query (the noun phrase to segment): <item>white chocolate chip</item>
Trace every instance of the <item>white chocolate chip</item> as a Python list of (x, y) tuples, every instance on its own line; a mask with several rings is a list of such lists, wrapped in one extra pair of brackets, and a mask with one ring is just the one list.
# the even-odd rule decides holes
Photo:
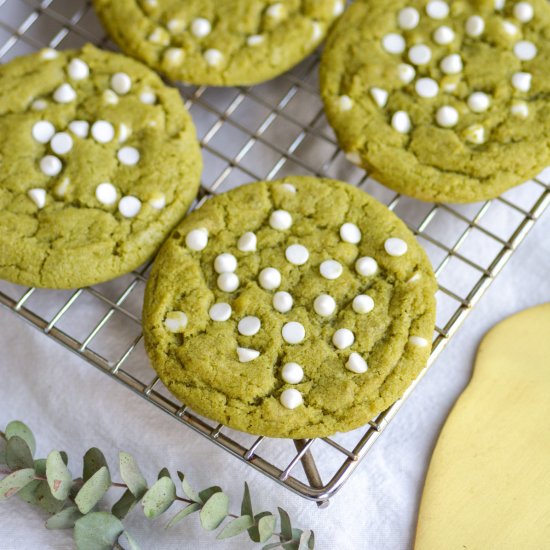
[(221, 51), (217, 49), (212, 48), (204, 51), (204, 58), (207, 64), (212, 67), (216, 67), (220, 66), (223, 62), (224, 56)]
[(418, 25), (420, 18), (418, 11), (414, 8), (410, 7), (407, 7), (400, 10), (397, 20), (398, 21), (398, 25), (401, 29), (408, 30), (414, 29)]
[(458, 84), (460, 80), (460, 76), (454, 75), (447, 75), (442, 77), (440, 81), (440, 86), (443, 91), (449, 93), (454, 92), (457, 88)]
[(305, 329), (301, 323), (297, 322), (288, 322), (283, 326), (282, 331), (282, 336), (285, 341), (290, 344), (299, 344), (304, 340), (305, 336)]
[(524, 101), (520, 101), (516, 100), (511, 104), (510, 112), (515, 116), (519, 118), (523, 118), (524, 119), (528, 117), (529, 113), (529, 108), (528, 104)]
[(408, 58), (413, 64), (418, 66), (425, 65), (430, 62), (432, 55), (431, 49), (424, 44), (418, 44), (411, 47), (408, 52)]
[(110, 90), (105, 90), (103, 93), (103, 99), (106, 104), (113, 105), (117, 105), (119, 102), (119, 98), (117, 94), (114, 91)]
[(43, 173), (48, 176), (53, 177), (58, 175), (61, 171), (63, 167), (62, 162), (56, 157), (51, 155), (47, 155), (41, 159), (40, 164), (40, 168)]
[(28, 197), (32, 200), (38, 209), (44, 208), (46, 201), (46, 190), (39, 188), (30, 189), (27, 193)]
[(251, 47), (253, 47), (259, 45), (263, 43), (265, 39), (263, 35), (250, 35), (247, 39), (247, 45)]
[(218, 288), (224, 292), (230, 293), (235, 291), (239, 287), (240, 283), (238, 276), (234, 273), (223, 273), (218, 276), (217, 281)]
[(110, 205), (114, 204), (117, 200), (118, 196), (116, 188), (109, 182), (99, 184), (96, 188), (95, 195), (99, 202), (105, 205)]
[(407, 112), (403, 111), (397, 111), (392, 117), (391, 123), (393, 128), (399, 133), (406, 134), (410, 132), (412, 128), (412, 124), (409, 116)]
[(439, 90), (439, 86), (437, 82), (431, 78), (425, 77), (417, 80), (415, 84), (415, 89), (418, 95), (423, 98), (433, 98), (438, 95)]
[(277, 3), (269, 6), (266, 11), (266, 15), (270, 18), (278, 20), (283, 19), (286, 15), (286, 7), (281, 3)]
[(400, 80), (406, 84), (410, 83), (415, 78), (416, 74), (416, 70), (410, 64), (400, 63), (397, 67), (398, 76)]
[(188, 324), (188, 317), (184, 312), (180, 311), (174, 311), (167, 314), (164, 323), (166, 328), (169, 332), (176, 333), (182, 333), (186, 328)]
[(494, 0), (494, 2), (495, 10), (499, 11), (503, 9), (505, 5), (506, 1), (507, 0)]
[(83, 139), (87, 138), (89, 133), (89, 128), (90, 126), (88, 122), (79, 120), (77, 121), (73, 121), (69, 123), (68, 128), (74, 135)]
[(422, 348), (427, 347), (429, 343), (428, 342), (425, 338), (417, 336), (410, 336), (409, 339), (409, 343), (414, 346), (416, 346)]
[(466, 22), (465, 29), (467, 35), (471, 37), (477, 37), (483, 34), (485, 27), (485, 22), (483, 18), (477, 15), (473, 15), (468, 18)]
[(68, 74), (71, 79), (76, 80), (82, 80), (88, 78), (90, 73), (89, 66), (85, 62), (77, 58), (73, 58), (70, 62), (68, 66)]
[(223, 302), (219, 302), (211, 306), (209, 310), (209, 316), (213, 321), (220, 322), (224, 322), (228, 320), (231, 316), (232, 310), (231, 306), (227, 303)]
[(181, 19), (175, 18), (173, 18), (168, 21), (166, 25), (167, 29), (172, 33), (176, 34), (182, 32), (185, 28), (185, 21)]
[(485, 132), (485, 128), (479, 124), (474, 124), (465, 129), (464, 134), (466, 141), (475, 144), (479, 145), (484, 143), (486, 139)]
[(45, 100), (41, 99), (36, 99), (31, 105), (31, 109), (35, 111), (42, 111), (46, 109), (48, 105), (48, 104)]
[(433, 38), (436, 43), (440, 45), (447, 45), (453, 42), (455, 38), (455, 33), (450, 27), (446, 26), (440, 26), (434, 31)]
[(522, 40), (517, 42), (514, 46), (514, 52), (517, 58), (522, 61), (529, 61), (535, 58), (537, 54), (537, 48), (534, 43), (526, 40)]
[(212, 29), (211, 24), (207, 19), (203, 18), (198, 18), (192, 21), (191, 27), (191, 31), (194, 36), (198, 38), (203, 38), (209, 35)]
[(443, 1), (439, 0), (433, 0), (427, 3), (426, 10), (427, 15), (431, 18), (438, 20), (446, 18), (449, 14), (449, 7), (447, 3)]
[(102, 144), (108, 143), (113, 140), (115, 133), (114, 127), (108, 121), (99, 120), (94, 123), (91, 128), (91, 134), (95, 141)]
[(51, 141), (50, 145), (53, 152), (58, 155), (62, 155), (66, 154), (72, 150), (73, 146), (73, 140), (71, 136), (66, 132), (61, 132), (54, 135)]
[(118, 139), (119, 143), (124, 143), (128, 139), (132, 132), (130, 127), (127, 125), (123, 123), (122, 122), (119, 126), (119, 137)]
[(55, 195), (59, 198), (64, 198), (66, 194), (68, 188), (70, 184), (70, 179), (66, 176), (56, 187), (54, 191)]
[(58, 87), (55, 91), (53, 95), (53, 99), (58, 103), (64, 104), (69, 103), (75, 100), (77, 96), (75, 91), (70, 84), (65, 83)]
[(448, 74), (456, 74), (460, 73), (463, 69), (463, 63), (461, 58), (459, 54), (451, 54), (441, 59), (440, 67), (443, 73)]
[(246, 316), (239, 321), (238, 326), (238, 331), (241, 335), (246, 336), (252, 336), (258, 333), (261, 327), (261, 322), (259, 318), (255, 316)]
[(289, 183), (282, 183), (280, 187), (284, 189), (286, 191), (293, 194), (296, 194), (297, 191), (295, 186)]
[(140, 158), (140, 153), (135, 147), (126, 146), (122, 148), (117, 152), (117, 157), (121, 164), (129, 166), (134, 166), (139, 162)]
[(312, 25), (312, 36), (311, 40), (314, 42), (317, 42), (321, 40), (323, 36), (324, 32), (323, 27), (319, 22), (313, 20)]
[(408, 249), (407, 243), (401, 239), (397, 238), (390, 238), (385, 241), (384, 246), (387, 253), (391, 256), (398, 257), (402, 256), (407, 253)]
[(216, 256), (214, 263), (214, 267), (215, 271), (219, 274), (226, 273), (232, 273), (236, 271), (237, 267), (237, 261), (236, 257), (232, 254), (228, 253), (224, 253)]
[(387, 91), (381, 88), (377, 87), (372, 87), (370, 90), (370, 94), (377, 105), (382, 108), (387, 104), (388, 97), (389, 95)]
[(163, 28), (157, 27), (147, 38), (148, 41), (156, 45), (165, 46), (169, 45), (170, 41), (170, 36)]
[(333, 314), (336, 308), (336, 303), (333, 297), (327, 294), (320, 294), (314, 301), (313, 306), (316, 313), (321, 316), (325, 317), (329, 316)]
[(368, 366), (365, 360), (356, 352), (352, 352), (349, 357), (346, 363), (346, 368), (350, 371), (357, 374), (363, 374), (368, 370)]
[(209, 235), (207, 229), (203, 228), (199, 228), (191, 231), (187, 234), (186, 239), (186, 246), (190, 249), (194, 251), (201, 251), (205, 249), (208, 243)]
[(121, 215), (126, 218), (133, 218), (137, 216), (141, 210), (142, 205), (141, 201), (137, 198), (133, 196), (125, 196), (120, 200), (118, 205), (118, 209)]
[(157, 98), (154, 92), (150, 90), (143, 90), (139, 95), (140, 102), (146, 105), (153, 105), (157, 102)]
[(365, 314), (371, 312), (374, 308), (374, 300), (370, 296), (362, 294), (364, 295), (359, 295), (355, 297), (352, 303), (352, 307), (355, 312), (359, 314)]
[(260, 356), (260, 352), (256, 350), (247, 348), (237, 347), (237, 352), (238, 358), (241, 363), (246, 363), (252, 361), (256, 359)]
[(55, 49), (51, 48), (45, 48), (41, 50), (40, 57), (45, 60), (52, 60), (57, 58), (59, 54), (58, 53)]
[(531, 89), (532, 74), (525, 72), (516, 72), (512, 77), (512, 86), (517, 90), (523, 92), (527, 92)]
[(482, 92), (473, 92), (468, 98), (467, 102), (469, 107), (473, 112), (478, 113), (485, 112), (489, 108), (490, 104), (490, 97), (486, 94)]
[(338, 278), (342, 275), (343, 271), (342, 265), (338, 262), (334, 260), (326, 260), (320, 264), (319, 270), (322, 277), (329, 280), (334, 280)]
[(270, 226), (274, 229), (279, 230), (285, 230), (289, 229), (292, 225), (293, 220), (291, 214), (284, 210), (275, 210), (271, 215), (269, 221)]
[(359, 228), (356, 224), (350, 223), (344, 223), (340, 228), (340, 236), (342, 241), (353, 244), (358, 244), (361, 240), (362, 236), (361, 232)]
[(132, 85), (132, 81), (131, 77), (127, 74), (123, 72), (118, 72), (113, 74), (110, 81), (111, 87), (116, 93), (120, 95), (124, 95), (131, 91)]
[(309, 258), (309, 252), (307, 248), (302, 245), (298, 244), (294, 244), (287, 247), (285, 253), (285, 257), (291, 264), (300, 266), (305, 264)]
[(534, 10), (532, 6), (529, 2), (518, 2), (514, 7), (514, 17), (519, 21), (523, 23), (527, 23), (533, 18), (534, 14)]
[(385, 35), (382, 39), (382, 46), (385, 51), (391, 54), (401, 54), (405, 50), (406, 44), (404, 39), (401, 35), (394, 33), (390, 33)]
[(371, 276), (377, 273), (378, 267), (376, 260), (371, 257), (366, 256), (358, 259), (355, 264), (355, 268), (358, 273), (363, 276)]
[(257, 239), (256, 235), (252, 232), (246, 232), (240, 237), (237, 245), (238, 249), (242, 252), (252, 252), (256, 251), (257, 247)]
[(161, 210), (165, 208), (166, 204), (166, 198), (164, 194), (159, 192), (155, 192), (148, 201), (148, 204), (153, 208), (157, 210)]
[(407, 281), (408, 284), (413, 283), (419, 281), (422, 277), (421, 273), (417, 272)]
[(55, 134), (55, 127), (51, 122), (47, 121), (38, 121), (33, 125), (32, 132), (33, 137), (38, 143), (45, 144), (49, 142)]
[(303, 404), (303, 399), (301, 394), (299, 391), (292, 388), (290, 388), (283, 391), (280, 397), (280, 401), (283, 406), (287, 409), (291, 410), (295, 409)]
[(350, 111), (353, 107), (353, 100), (347, 95), (343, 95), (338, 98), (338, 105), (340, 110), (343, 111)]
[(280, 272), (276, 268), (269, 267), (262, 270), (259, 275), (259, 280), (260, 286), (266, 290), (274, 290), (280, 286), (281, 282), (281, 276)]
[(518, 30), (517, 26), (513, 23), (509, 21), (503, 21), (502, 24), (504, 30), (507, 34), (511, 36), (515, 36), (518, 32)]
[(337, 330), (334, 334), (332, 338), (332, 342), (337, 349), (341, 350), (346, 349), (353, 345), (355, 341), (355, 337), (352, 331), (346, 328), (342, 328)]
[(333, 16), (336, 17), (340, 16), (343, 13), (345, 9), (345, 0), (335, 0), (335, 2), (333, 12)]
[(166, 64), (171, 65), (178, 65), (182, 63), (184, 58), (184, 51), (180, 48), (168, 48), (164, 53), (163, 59)]
[(273, 299), (273, 306), (278, 312), (282, 313), (286, 313), (292, 309), (293, 303), (293, 298), (288, 292), (284, 291), (279, 291), (274, 294)]
[(281, 371), (281, 376), (283, 380), (287, 383), (292, 384), (298, 384), (303, 381), (304, 373), (302, 367), (298, 364), (294, 362), (289, 362), (284, 365)]
[(445, 105), (441, 107), (437, 110), (436, 116), (436, 120), (439, 126), (446, 128), (450, 128), (456, 126), (459, 120), (459, 113), (454, 107)]

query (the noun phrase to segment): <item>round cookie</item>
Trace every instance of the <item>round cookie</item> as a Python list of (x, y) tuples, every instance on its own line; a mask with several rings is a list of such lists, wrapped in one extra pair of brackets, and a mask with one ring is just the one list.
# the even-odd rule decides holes
[(494, 197), (536, 175), (550, 163), (550, 6), (546, 0), (465, 0), (444, 2), (440, 0), (365, 0), (353, 4), (334, 28), (327, 42), (321, 69), (321, 85), (327, 116), (350, 160), (370, 170), (373, 177), (399, 192), (427, 201), (471, 202)]
[(320, 44), (333, 21), (345, 10), (345, 0), (185, 0), (94, 0), (94, 7), (110, 35), (125, 52), (137, 58), (172, 79), (194, 84), (220, 86), (251, 85), (271, 79), (288, 70), (309, 55)]
[(99, 283), (135, 269), (152, 255), (187, 210), (197, 193), (201, 168), (201, 156), (193, 124), (177, 91), (165, 86), (157, 75), (141, 64), (124, 56), (106, 52), (87, 45), (82, 50), (61, 52), (49, 49), (14, 60), (0, 68), (0, 277), (19, 284), (52, 288), (72, 288)]
[(146, 292), (143, 318), (146, 349), (157, 373), (171, 392), (197, 412), (233, 428), (247, 432), (276, 437), (304, 438), (324, 436), (362, 426), (398, 399), (427, 362), (434, 327), (436, 282), (428, 259), (410, 231), (392, 212), (361, 190), (342, 182), (295, 176), (281, 181), (248, 184), (207, 201), (200, 209), (188, 215), (164, 245), (156, 258)]

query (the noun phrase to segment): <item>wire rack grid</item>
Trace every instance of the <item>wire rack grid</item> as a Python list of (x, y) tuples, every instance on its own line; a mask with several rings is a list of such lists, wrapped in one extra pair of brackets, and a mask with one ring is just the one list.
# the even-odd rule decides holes
[[(353, 183), (383, 201), (408, 224), (428, 253), (439, 281), (437, 323), (429, 365), (402, 399), (362, 429), (328, 438), (294, 441), (250, 436), (216, 424), (198, 415), (171, 396), (150, 367), (143, 347), (140, 318), (143, 293), (150, 265), (108, 283), (72, 291), (54, 291), (26, 288), (0, 281), (0, 303), (62, 345), (206, 438), (296, 493), (323, 506), (345, 483), (422, 377), (550, 202), (550, 170), (492, 201), (466, 205), (425, 204), (399, 195), (383, 187), (345, 159), (325, 119), (317, 88), (318, 55), (313, 55), (287, 74), (271, 82), (251, 88), (231, 88), (179, 87), (197, 126), (206, 167), (196, 208), (211, 194), (220, 193), (248, 181), (303, 174), (333, 177)], [(42, 47), (76, 48), (89, 41), (113, 50), (87, 0), (0, 0), (0, 62), (4, 62)]]

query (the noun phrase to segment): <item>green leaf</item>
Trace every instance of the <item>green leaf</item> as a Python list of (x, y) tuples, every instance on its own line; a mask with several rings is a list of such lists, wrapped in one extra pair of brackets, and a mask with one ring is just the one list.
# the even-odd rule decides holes
[(72, 483), (72, 478), (59, 451), (54, 450), (48, 455), (46, 463), (46, 475), (49, 487), (53, 496), (59, 500), (64, 500), (68, 497)]
[(201, 509), (201, 503), (192, 503), (183, 509), (179, 512), (170, 520), (166, 526), (166, 529), (169, 529), (189, 515)]
[(7, 440), (11, 439), (12, 437), (16, 436), (24, 440), (28, 446), (30, 450), (32, 455), (34, 455), (36, 448), (36, 443), (35, 438), (32, 432), (29, 427), (20, 421), (11, 421), (7, 426), (5, 430), (5, 435)]
[(204, 529), (210, 531), (216, 529), (223, 521), (227, 516), (229, 512), (229, 498), (224, 492), (216, 492), (205, 503), (200, 513), (200, 520)]
[(200, 502), (205, 503), (215, 494), (223, 491), (222, 490), (221, 488), (217, 486), (212, 486), (200, 492), (199, 491), (198, 497), (199, 495)]
[(111, 511), (114, 516), (121, 520), (125, 518), (126, 516), (133, 508), (138, 501), (130, 491), (126, 490), (123, 494), (121, 498), (114, 504)]
[(60, 455), (64, 464), (67, 466), (68, 464), (68, 456), (66, 452), (64, 451), (60, 451)]
[(85, 454), (83, 458), (83, 479), (85, 483), (99, 470), (103, 467), (108, 467), (106, 460), (102, 452), (98, 449), (94, 447), (89, 449)]
[(1, 480), (0, 481), (0, 502), (6, 500), (18, 492), (34, 480), (35, 472), (33, 468), (26, 468), (13, 472)]
[(123, 534), (126, 538), (129, 544), (129, 546), (130, 550), (140, 550), (140, 547), (137, 542), (130, 534), (128, 531), (124, 531)]
[(276, 524), (276, 518), (273, 514), (269, 514), (259, 519), (258, 524), (259, 542), (265, 542), (274, 535), (273, 534)]
[(122, 479), (136, 499), (140, 500), (147, 491), (147, 483), (140, 470), (133, 456), (122, 451), (119, 455), (120, 471)]
[(7, 465), (13, 470), (33, 468), (34, 470), (34, 462), (30, 448), (24, 440), (18, 436), (13, 436), (7, 441), (6, 452)]
[(306, 530), (301, 534), (299, 541), (299, 546), (298, 550), (312, 550), (314, 547), (314, 533), (310, 530)]
[(271, 550), (275, 548), (286, 548), (286, 545), (282, 544), (279, 540), (279, 542), (271, 543), (266, 545), (262, 547), (262, 550)]
[(177, 474), (181, 482), (182, 490), (183, 488), (184, 493), (187, 497), (195, 502), (201, 502), (200, 498), (197, 492), (194, 491), (189, 484), (186, 477), (182, 472), (178, 471)]
[(216, 538), (220, 540), (236, 536), (245, 531), (254, 525), (254, 521), (252, 517), (248, 515), (244, 515), (229, 522), (218, 535)]
[(46, 476), (46, 459), (36, 459), (34, 462), (34, 466), (36, 473), (36, 475), (42, 477)]
[(243, 498), (241, 506), (241, 515), (247, 515), (251, 517), (254, 517), (252, 506), (251, 498), (249, 488), (247, 483), (245, 481), (244, 487), (244, 491)]
[[(251, 540), (257, 543), (263, 542), (259, 529), (259, 524), (262, 519), (269, 516), (274, 517), (270, 512), (261, 512), (254, 517), (254, 525), (248, 531), (249, 537), (250, 535)], [(267, 526), (263, 525), (263, 529), (265, 530)]]
[(41, 481), (37, 480), (34, 480), (23, 488), (17, 493), (18, 498), (29, 504), (38, 505), (36, 494), (36, 490)]
[(55, 498), (50, 490), (49, 486), (47, 481), (40, 481), (36, 489), (35, 494), (36, 505), (40, 506), (44, 510), (49, 513), (52, 514), (58, 513), (64, 506), (66, 500), (59, 500)]
[(279, 514), (280, 518), (281, 530), (281, 534), (284, 541), (289, 541), (293, 538), (291, 521), (289, 515), (285, 510), (280, 507), (278, 507)]
[(95, 512), (87, 515), (78, 520), (75, 524), (74, 531), (74, 538), (76, 546), (78, 550), (111, 550), (124, 530), (122, 523), (114, 516), (106, 512)]
[(171, 476), (167, 468), (163, 468), (159, 473), (157, 477), (157, 479), (159, 479), (163, 477), (167, 477), (171, 479)]
[(4, 465), (7, 464), (7, 459), (6, 454), (5, 445), (2, 445), (2, 447), (0, 450), (0, 465)]
[(48, 519), (45, 524), (47, 529), (70, 529), (74, 527), (76, 521), (82, 517), (82, 515), (75, 506), (71, 506), (62, 510), (53, 516)]
[(107, 467), (103, 466), (86, 481), (78, 493), (75, 499), (75, 503), (82, 514), (86, 514), (90, 512), (106, 493), (111, 486), (111, 480), (109, 471)]
[(162, 477), (145, 493), (142, 502), (145, 516), (150, 519), (154, 519), (167, 510), (172, 504), (176, 497), (176, 491), (174, 483), (170, 478)]

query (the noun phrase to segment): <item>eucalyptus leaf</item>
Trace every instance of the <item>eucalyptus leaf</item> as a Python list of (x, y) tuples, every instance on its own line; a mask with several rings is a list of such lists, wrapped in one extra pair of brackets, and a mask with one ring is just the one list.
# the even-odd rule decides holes
[(36, 505), (37, 505), (47, 512), (51, 514), (55, 514), (59, 512), (64, 506), (66, 500), (59, 500), (53, 496), (47, 481), (40, 481), (35, 491), (35, 495)]
[(257, 543), (264, 542), (261, 537), (259, 530), (259, 523), (261, 519), (268, 516), (272, 516), (271, 512), (261, 512), (254, 517), (254, 525), (248, 531), (249, 536), (251, 540)]
[(43, 459), (38, 459), (34, 460), (34, 467), (37, 476), (44, 477), (46, 476), (46, 459), (41, 458)]
[(6, 454), (5, 445), (2, 445), (2, 448), (0, 448), (0, 465), (4, 465), (7, 464), (7, 459)]
[(74, 540), (78, 550), (111, 550), (124, 530), (122, 523), (113, 515), (106, 512), (95, 512), (87, 515), (76, 521), (74, 529)]
[(46, 465), (46, 475), (49, 487), (53, 496), (59, 500), (64, 500), (68, 497), (72, 483), (72, 477), (59, 451), (54, 450), (48, 455)]
[(159, 479), (163, 477), (167, 477), (171, 479), (171, 476), (167, 468), (165, 466), (159, 473), (157, 477), (157, 479)]
[(133, 456), (128, 453), (120, 452), (119, 456), (120, 472), (122, 479), (136, 499), (140, 500), (147, 491), (147, 483), (138, 466)]
[(145, 516), (151, 519), (156, 518), (170, 507), (176, 498), (176, 491), (174, 483), (170, 478), (162, 477), (145, 493), (142, 502)]
[(276, 525), (276, 518), (273, 514), (269, 514), (259, 519), (258, 524), (259, 542), (265, 542), (270, 539), (273, 535), (274, 530)]
[(7, 441), (6, 450), (6, 456), (7, 464), (11, 470), (17, 470), (21, 469), (34, 468), (34, 460), (30, 449), (26, 441), (18, 436), (13, 436)]
[(222, 531), (218, 534), (217, 539), (221, 540), (224, 539), (233, 537), (238, 535), (245, 531), (254, 525), (254, 521), (252, 517), (248, 515), (244, 515), (233, 520), (226, 524)]
[(251, 517), (254, 517), (251, 499), (249, 488), (247, 483), (245, 481), (244, 487), (244, 491), (243, 498), (241, 506), (241, 516), (247, 515)]
[(64, 451), (60, 451), (60, 455), (64, 464), (67, 466), (68, 464), (68, 456), (66, 452)]
[(216, 529), (223, 521), (227, 516), (229, 512), (229, 498), (224, 492), (216, 492), (204, 504), (200, 512), (200, 520), (203, 528), (210, 531)]
[(129, 546), (130, 550), (140, 550), (140, 547), (137, 542), (130, 534), (128, 531), (123, 531), (123, 536), (127, 539)]
[(281, 530), (281, 534), (284, 541), (289, 541), (293, 538), (291, 521), (289, 515), (285, 510), (280, 507), (278, 507), (279, 514), (280, 518)]
[(121, 498), (113, 505), (111, 512), (114, 516), (121, 520), (125, 518), (126, 516), (133, 508), (138, 501), (130, 491), (126, 490), (123, 494)]
[(305, 530), (300, 537), (298, 550), (312, 550), (314, 547), (314, 533), (310, 530)]
[(90, 512), (106, 493), (111, 486), (111, 480), (109, 471), (107, 467), (103, 466), (90, 477), (84, 484), (78, 493), (75, 499), (75, 503), (82, 514), (86, 514)]
[(177, 474), (180, 480), (182, 488), (184, 493), (187, 497), (195, 502), (202, 502), (197, 492), (192, 489), (188, 482), (186, 477), (182, 472), (178, 471)]
[(39, 505), (36, 494), (36, 490), (41, 482), (40, 480), (34, 480), (24, 487), (17, 493), (17, 497), (29, 504), (35, 505)]
[(19, 437), (25, 441), (28, 446), (30, 450), (32, 455), (34, 455), (36, 448), (36, 443), (35, 438), (32, 432), (28, 426), (22, 422), (17, 420), (9, 423), (5, 430), (5, 435), (7, 440), (8, 440), (15, 436)]
[(45, 524), (47, 529), (70, 529), (74, 527), (76, 521), (83, 516), (75, 506), (70, 506), (72, 507), (65, 508), (53, 516), (48, 519)]
[(219, 486), (212, 486), (200, 492), (199, 491), (198, 497), (199, 495), (200, 502), (205, 503), (215, 494), (223, 491), (222, 490)]
[(166, 526), (166, 529), (169, 529), (189, 515), (196, 512), (201, 509), (202, 505), (199, 503), (192, 503), (183, 509), (179, 512), (170, 520)]
[(24, 469), (18, 470), (10, 474), (1, 480), (0, 481), (0, 502), (6, 500), (18, 492), (34, 480), (35, 472), (33, 468), (26, 468)]
[(95, 473), (103, 467), (108, 467), (105, 457), (102, 452), (98, 449), (94, 447), (89, 449), (85, 454), (83, 460), (83, 478), (84, 482), (88, 481)]

